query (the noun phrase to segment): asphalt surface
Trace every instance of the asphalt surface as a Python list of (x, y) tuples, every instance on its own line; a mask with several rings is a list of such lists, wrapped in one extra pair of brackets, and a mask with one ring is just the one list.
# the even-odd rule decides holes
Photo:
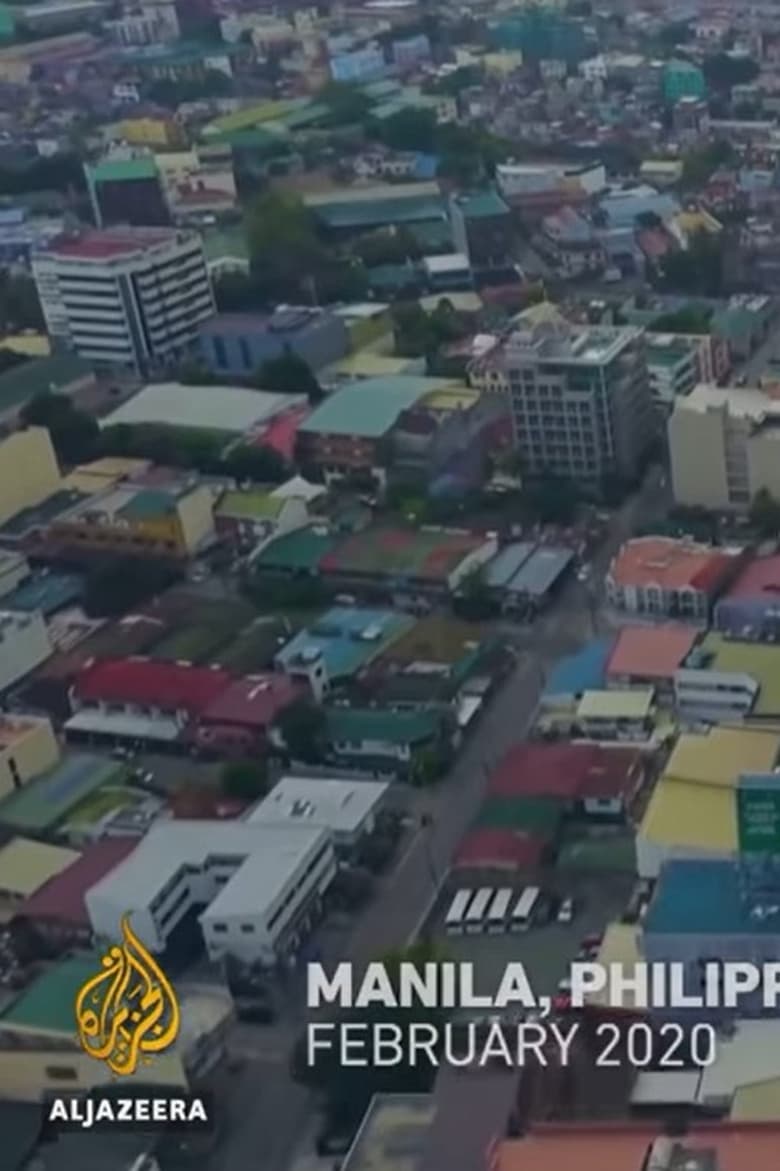
[[(436, 897), (437, 885), (445, 877), (454, 849), (479, 807), (488, 772), (506, 750), (523, 737), (533, 717), (548, 668), (558, 658), (599, 632), (603, 576), (615, 551), (633, 529), (663, 515), (668, 505), (664, 475), (660, 469), (651, 469), (640, 494), (628, 501), (613, 520), (608, 539), (592, 563), (592, 575), (587, 584), (571, 582), (550, 611), (529, 628), (507, 628), (507, 634), (516, 651), (517, 665), (468, 738), (448, 779), (424, 798), (430, 824), (414, 836), (393, 872), (383, 879), (368, 909), (360, 916), (337, 958), (348, 959), (359, 965), (407, 942), (422, 922)], [(287, 1171), (298, 1156), (310, 1149), (317, 1124), (316, 1101), (311, 1093), (290, 1080), (289, 1053), (298, 1028), (294, 1013), (287, 1033), (283, 1024), (269, 1030), (245, 1025), (237, 1032), (233, 1051), (247, 1063), (240, 1072), (225, 1075), (230, 1118), (220, 1147), (202, 1162), (203, 1171), (245, 1171), (256, 1167), (266, 1171)]]

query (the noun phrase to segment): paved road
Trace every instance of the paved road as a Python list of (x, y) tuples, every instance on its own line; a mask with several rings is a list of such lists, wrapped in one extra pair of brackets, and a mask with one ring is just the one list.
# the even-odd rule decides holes
[[(478, 809), (488, 771), (511, 744), (523, 737), (534, 712), (547, 669), (559, 656), (585, 641), (598, 626), (601, 579), (615, 550), (637, 524), (645, 524), (666, 510), (666, 493), (663, 472), (654, 468), (647, 477), (642, 493), (628, 502), (615, 519), (607, 542), (594, 560), (592, 581), (585, 587), (572, 581), (552, 611), (530, 627), (510, 630), (518, 652), (517, 666), (472, 733), (446, 782), (430, 795), (431, 828), (419, 831), (394, 871), (382, 883), (368, 911), (359, 920), (340, 957), (362, 964), (395, 946), (403, 945), (418, 926), (435, 895), (437, 881), (444, 877), (456, 845)], [(243, 1171), (262, 1166), (263, 1171), (287, 1171), (296, 1154), (311, 1146), (315, 1102), (311, 1094), (290, 1080), (283, 1033), (245, 1027), (237, 1036), (238, 1050), (249, 1060), (245, 1069), (232, 1077), (229, 1096), (231, 1121), (222, 1148), (205, 1161), (204, 1171)]]

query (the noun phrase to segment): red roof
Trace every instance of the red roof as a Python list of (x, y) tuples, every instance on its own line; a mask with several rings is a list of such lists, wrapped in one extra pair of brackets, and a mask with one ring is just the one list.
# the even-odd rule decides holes
[(104, 260), (114, 259), (125, 255), (130, 256), (167, 241), (175, 240), (176, 234), (174, 230), (166, 228), (126, 228), (87, 229), (76, 234), (65, 233), (51, 240), (44, 250), (45, 254), (69, 259)]
[(229, 687), (233, 677), (224, 669), (137, 658), (122, 659), (97, 661), (85, 667), (75, 681), (74, 690), (77, 697), (83, 701), (156, 706), (166, 710), (185, 710), (192, 716), (198, 715)]
[(523, 742), (510, 749), (489, 778), (488, 789), (489, 796), (510, 797), (550, 797), (569, 801), (598, 797), (613, 797), (633, 791), (637, 766), (641, 758), (637, 750), (630, 748), (615, 748), (592, 744)]
[(725, 598), (747, 598), (757, 600), (764, 597), (770, 600), (780, 600), (780, 555), (758, 557), (749, 562), (726, 593)]
[(733, 556), (720, 550), (686, 540), (659, 536), (649, 536), (629, 540), (621, 548), (610, 567), (610, 575), (616, 586), (645, 588), (654, 585), (666, 591), (690, 589), (706, 592), (714, 591), (724, 576), (728, 567), (734, 564)]
[(698, 631), (681, 625), (671, 624), (662, 624), (655, 626), (625, 627), (620, 631), (607, 662), (606, 671), (607, 676), (633, 676), (663, 680), (671, 678), (693, 648), (698, 637)]
[(286, 410), (273, 417), (262, 429), (252, 434), (250, 443), (255, 446), (270, 447), (285, 459), (292, 461), (294, 454), (295, 443), (298, 429), (311, 412), (311, 407), (303, 406)]
[(236, 680), (224, 690), (201, 712), (200, 719), (201, 723), (245, 726), (262, 729), (272, 724), (279, 712), (304, 693), (306, 689), (304, 684), (281, 673), (259, 674)]
[[(491, 1171), (540, 1171), (570, 1165), (580, 1171), (642, 1171), (654, 1141), (662, 1137), (660, 1127), (650, 1127), (645, 1124), (624, 1123), (604, 1124), (556, 1124), (534, 1126), (523, 1138), (505, 1140), (496, 1144), (490, 1162)], [(780, 1126), (775, 1121), (738, 1124), (723, 1122), (699, 1126), (669, 1139), (678, 1154), (672, 1165), (682, 1167), (712, 1167), (720, 1171), (773, 1171), (777, 1164), (777, 1152), (780, 1145)]]
[(471, 831), (461, 842), (455, 854), (455, 865), (456, 869), (479, 868), (488, 868), (512, 870), (533, 868), (539, 865), (543, 852), (545, 843), (540, 839), (532, 836), (523, 831), (491, 828), (482, 828)]
[(240, 817), (252, 802), (225, 797), (211, 789), (201, 786), (178, 791), (170, 796), (169, 807), (174, 818), (186, 820), (228, 820)]
[(85, 893), (120, 864), (138, 846), (139, 838), (107, 838), (87, 847), (78, 859), (61, 872), (50, 879), (27, 899), (18, 910), (20, 915), (35, 918), (55, 919), (79, 927), (89, 925), (90, 921), (85, 902)]

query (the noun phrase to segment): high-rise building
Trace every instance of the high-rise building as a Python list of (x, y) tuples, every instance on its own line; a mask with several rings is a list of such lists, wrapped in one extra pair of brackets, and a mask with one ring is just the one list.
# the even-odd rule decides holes
[(198, 325), (214, 313), (214, 300), (199, 234), (164, 228), (116, 228), (104, 230), (90, 229), (57, 237), (33, 257), (33, 271), (48, 331), (53, 340), (96, 366), (131, 369), (143, 373), (161, 369), (188, 352), (198, 336)]
[(515, 442), (525, 474), (534, 475), (547, 473), (580, 481), (594, 481), (610, 474), (633, 479), (644, 451), (657, 433), (650, 390), (643, 334), (640, 328), (573, 325), (563, 319), (551, 305), (544, 303), (520, 316), (518, 327), (481, 360), (476, 378), (485, 389), (502, 389), (509, 395)]

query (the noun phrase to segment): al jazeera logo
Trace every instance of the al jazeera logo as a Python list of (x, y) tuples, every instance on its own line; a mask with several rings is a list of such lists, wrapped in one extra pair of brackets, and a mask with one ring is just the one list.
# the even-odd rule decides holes
[[(156, 1057), (170, 1049), (180, 1036), (181, 1016), (177, 995), (158, 963), (135, 934), (126, 915), (121, 922), (122, 942), (107, 950), (96, 973), (83, 984), (76, 995), (75, 1018), (78, 1042), (85, 1055), (104, 1065), (106, 1073), (95, 1081), (102, 1087), (99, 1095), (56, 1097), (49, 1099), (47, 1121), (59, 1129), (183, 1127), (206, 1130), (212, 1121), (208, 1095), (185, 1094), (170, 1089), (152, 1067)], [(160, 1089), (150, 1093), (150, 1085), (160, 1082)]]

